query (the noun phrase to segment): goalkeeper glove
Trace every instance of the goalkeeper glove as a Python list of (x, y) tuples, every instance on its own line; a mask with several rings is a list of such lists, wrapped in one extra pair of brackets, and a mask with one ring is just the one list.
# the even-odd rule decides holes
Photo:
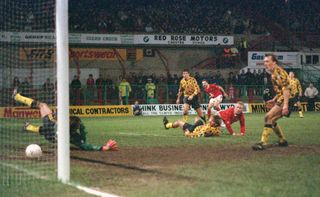
[(114, 140), (111, 139), (107, 141), (102, 147), (102, 151), (113, 151), (118, 150), (117, 144), (118, 143)]

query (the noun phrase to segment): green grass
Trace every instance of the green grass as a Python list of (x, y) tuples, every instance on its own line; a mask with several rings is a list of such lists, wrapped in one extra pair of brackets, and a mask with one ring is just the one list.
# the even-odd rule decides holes
[[(117, 168), (108, 166), (102, 169), (99, 165), (88, 168), (80, 162), (73, 161), (71, 168), (71, 177), (73, 182), (124, 196), (227, 196), (319, 196), (320, 192), (320, 151), (319, 125), (320, 121), (319, 113), (306, 113), (305, 118), (300, 119), (295, 112), (291, 118), (284, 118), (277, 122), (283, 129), (286, 137), (292, 146), (312, 146), (317, 148), (312, 151), (301, 154), (268, 154), (262, 155), (261, 152), (254, 153), (252, 157), (234, 160), (202, 161), (191, 164), (185, 163), (157, 168), (161, 173), (145, 173), (127, 170), (118, 176)], [(145, 149), (157, 147), (163, 148), (178, 147), (190, 147), (207, 146), (211, 148), (227, 147), (231, 149), (248, 148), (255, 142), (259, 141), (263, 125), (263, 114), (246, 114), (247, 135), (243, 137), (235, 137), (225, 134), (219, 137), (206, 139), (202, 138), (191, 139), (183, 136), (181, 129), (164, 130), (162, 123), (162, 117), (158, 116), (150, 117), (119, 117), (97, 118), (83, 118), (88, 134), (88, 142), (95, 144), (101, 144), (107, 139), (112, 138), (118, 141), (120, 149), (135, 148), (141, 148)], [(71, 187), (63, 185), (55, 181), (34, 180), (30, 183), (25, 183), (0, 186), (0, 196), (89, 196)], [(168, 116), (170, 121), (181, 117), (178, 116)], [(7, 172), (0, 168), (0, 176), (4, 176)], [(108, 176), (99, 178), (99, 173), (111, 174)], [(276, 141), (276, 137), (272, 134), (269, 142)], [(239, 124), (235, 123), (233, 127), (238, 132)], [(108, 162), (108, 153), (106, 153), (106, 162)]]

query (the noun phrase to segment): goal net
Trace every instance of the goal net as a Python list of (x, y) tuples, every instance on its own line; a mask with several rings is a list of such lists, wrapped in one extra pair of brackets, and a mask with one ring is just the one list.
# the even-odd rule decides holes
[[(37, 102), (31, 102), (34, 101), (45, 102), (54, 113), (56, 102), (56, 72), (54, 30), (55, 26), (55, 0), (1, 0), (0, 5), (0, 94), (0, 173), (1, 184), (9, 184), (22, 183), (39, 178), (53, 178), (56, 174), (56, 143), (52, 140), (48, 140), (47, 132), (43, 132), (43, 123)], [(42, 156), (37, 158), (31, 158), (26, 156), (25, 149), (29, 144), (36, 144), (40, 146), (42, 150)], [(15, 88), (18, 94), (13, 94)], [(52, 128), (54, 133), (56, 128)]]

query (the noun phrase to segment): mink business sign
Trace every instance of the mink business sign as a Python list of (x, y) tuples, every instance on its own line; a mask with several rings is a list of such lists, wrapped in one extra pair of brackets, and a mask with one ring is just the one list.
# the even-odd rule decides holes
[(299, 60), (299, 56), (300, 56), (298, 52), (276, 52), (258, 51), (249, 51), (248, 54), (248, 68), (259, 69), (263, 69), (264, 67), (264, 65), (263, 60), (266, 54), (271, 54), (269, 53), (276, 55), (279, 62), (282, 67), (287, 68), (301, 68), (301, 65)]
[[(150, 116), (151, 115), (182, 115), (183, 113), (183, 105), (181, 104), (144, 104), (140, 105), (142, 111), (142, 115)], [(235, 106), (235, 104), (233, 103), (222, 103), (221, 105), (220, 103), (221, 110), (224, 110)], [(248, 105), (249, 104), (245, 103), (243, 112), (246, 113), (250, 112), (249, 111)], [(206, 112), (208, 108), (208, 104), (201, 104), (202, 109)], [(191, 108), (189, 112), (189, 114), (193, 115), (197, 114), (195, 110)]]
[(176, 35), (178, 34), (166, 35), (147, 34), (145, 35), (134, 35), (134, 43), (138, 45), (188, 45), (203, 46), (224, 45), (232, 45), (234, 42), (233, 36), (228, 36), (206, 35)]

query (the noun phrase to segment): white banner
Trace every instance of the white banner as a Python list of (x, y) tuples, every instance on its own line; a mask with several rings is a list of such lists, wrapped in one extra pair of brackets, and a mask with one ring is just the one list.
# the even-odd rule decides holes
[(248, 68), (257, 69), (263, 69), (264, 67), (263, 61), (265, 54), (271, 53), (277, 56), (281, 66), (285, 68), (301, 68), (301, 65), (299, 59), (300, 59), (299, 55), (300, 56), (298, 52), (275, 52), (257, 51), (249, 51), (248, 54)]
[[(183, 105), (181, 104), (146, 104), (144, 105), (140, 105), (140, 106), (142, 109), (142, 115), (150, 116), (151, 115), (182, 115), (183, 113)], [(234, 103), (222, 103), (224, 104), (220, 104), (221, 110), (224, 110), (230, 107), (234, 107)], [(244, 113), (248, 113), (249, 111), (248, 104), (246, 103), (244, 107)], [(203, 110), (207, 112), (208, 104), (201, 104)], [(190, 109), (189, 112), (189, 114), (193, 115), (197, 113), (196, 112), (194, 109)]]
[(233, 45), (234, 41), (233, 36), (228, 36), (206, 35), (157, 35), (150, 34), (146, 35), (134, 35), (134, 42), (135, 44), (148, 45), (194, 45), (201, 46), (220, 45)]
[(80, 37), (80, 43), (95, 44), (121, 44), (121, 42), (120, 35), (112, 34), (81, 34)]
[[(122, 34), (88, 34), (71, 33), (69, 36), (69, 42), (75, 44), (105, 44), (128, 45), (126, 44), (135, 45), (185, 45), (202, 46), (225, 45), (231, 45), (234, 43), (233, 36), (227, 36), (205, 35), (154, 35), (150, 34), (146, 35)], [(55, 33), (27, 32), (0, 32), (0, 42), (24, 42), (47, 43), (55, 43)]]

